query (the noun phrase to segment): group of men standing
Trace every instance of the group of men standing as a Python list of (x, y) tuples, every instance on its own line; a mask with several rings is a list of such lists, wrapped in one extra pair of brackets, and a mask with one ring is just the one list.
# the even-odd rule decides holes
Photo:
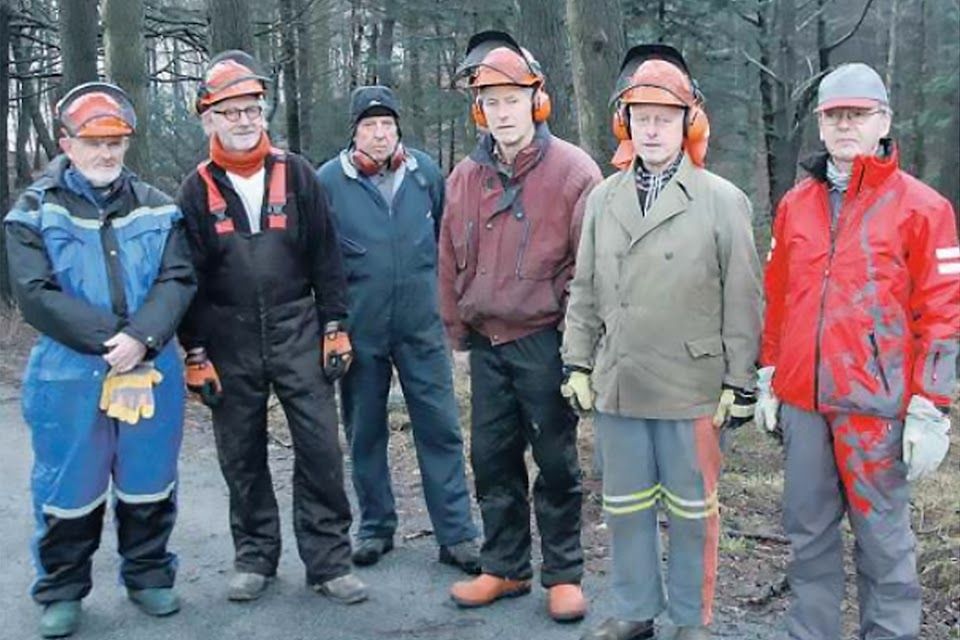
[[(267, 400), (275, 392), (287, 417), (294, 448), (293, 523), (307, 584), (337, 603), (362, 602), (368, 591), (350, 565), (372, 565), (393, 549), (397, 520), (387, 458), (387, 397), (395, 368), (407, 403), (427, 506), (443, 561), (474, 575), (449, 590), (456, 605), (475, 608), (530, 592), (533, 573), (527, 449), (538, 466), (533, 491), (549, 616), (562, 623), (585, 617), (577, 413), (593, 411), (603, 470), (603, 508), (611, 531), (613, 617), (583, 634), (586, 640), (654, 638), (656, 617), (667, 610), (681, 640), (709, 638), (717, 566), (722, 432), (754, 419), (786, 442), (785, 524), (794, 552), (789, 574), (795, 598), (787, 629), (793, 640), (839, 637), (843, 579), (839, 522), (847, 512), (856, 535), (862, 638), (917, 638), (921, 607), (906, 482), (934, 470), (945, 455), (960, 329), (960, 245), (950, 203), (897, 168), (886, 89), (872, 68), (844, 64), (821, 82), (816, 116), (826, 151), (779, 206), (764, 284), (752, 232), (750, 202), (740, 189), (704, 168), (710, 129), (702, 97), (679, 51), (660, 44), (630, 49), (615, 84), (613, 118), (617, 172), (605, 180), (586, 152), (550, 134), (547, 82), (535, 58), (504, 32), (483, 32), (472, 37), (456, 78), (473, 96), (472, 117), (484, 135), (445, 181), (430, 157), (401, 143), (400, 106), (388, 87), (360, 87), (350, 98), (350, 145), (316, 172), (303, 158), (272, 146), (263, 119), (268, 80), (250, 55), (232, 50), (210, 60), (195, 105), (210, 143), (209, 156), (184, 180), (175, 203), (122, 167), (137, 122), (128, 98), (114, 85), (92, 82), (70, 91), (58, 105), (62, 154), (4, 218), (14, 287), (25, 318), (42, 333), (26, 371), (22, 406), (33, 435), (36, 580), (31, 593), (44, 608), (39, 629), (45, 637), (69, 636), (77, 627), (112, 481), (124, 587), (138, 607), (156, 617), (176, 613), (175, 556), (166, 549), (175, 518), (184, 385), (210, 407), (221, 470), (228, 486), (235, 561), (227, 596), (236, 602), (260, 598), (277, 571), (281, 547), (278, 510), (267, 460)], [(483, 528), (482, 546), (471, 513), (448, 347), (469, 353), (471, 388), (470, 458)], [(337, 381), (361, 516), (352, 548), (333, 384)], [(661, 573), (657, 504), (670, 519), (666, 588)]]

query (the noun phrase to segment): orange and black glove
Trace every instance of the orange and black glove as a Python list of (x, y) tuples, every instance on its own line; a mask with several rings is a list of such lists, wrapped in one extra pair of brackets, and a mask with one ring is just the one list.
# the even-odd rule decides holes
[(219, 405), (223, 397), (221, 384), (217, 373), (213, 365), (207, 357), (205, 349), (201, 347), (189, 350), (185, 359), (185, 366), (186, 370), (185, 377), (188, 390), (199, 395), (201, 402), (208, 407), (213, 407)]
[(322, 365), (324, 373), (329, 382), (334, 382), (347, 373), (353, 358), (353, 351), (347, 332), (342, 330), (338, 321), (331, 321), (324, 326), (324, 335), (322, 341)]

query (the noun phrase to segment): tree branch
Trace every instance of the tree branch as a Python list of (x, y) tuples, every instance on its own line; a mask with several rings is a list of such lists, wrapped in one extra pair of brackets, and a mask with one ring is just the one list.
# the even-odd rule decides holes
[(847, 33), (840, 37), (832, 43), (826, 46), (825, 50), (828, 54), (848, 40), (853, 37), (863, 23), (866, 16), (874, 0), (866, 0), (858, 20)]
[(747, 61), (753, 64), (775, 81), (782, 85), (784, 84), (783, 80), (771, 69), (751, 56), (745, 49), (741, 48), (741, 53), (743, 54)]

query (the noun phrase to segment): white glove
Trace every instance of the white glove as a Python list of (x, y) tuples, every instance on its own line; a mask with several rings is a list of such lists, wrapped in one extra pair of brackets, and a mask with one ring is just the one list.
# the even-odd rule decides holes
[(763, 432), (775, 435), (779, 432), (777, 426), (777, 415), (780, 402), (774, 393), (772, 387), (772, 379), (775, 369), (772, 365), (758, 370), (757, 393), (757, 401), (754, 416), (755, 423)]
[(943, 414), (929, 399), (918, 395), (913, 395), (908, 406), (903, 435), (903, 461), (908, 466), (907, 481), (913, 481), (934, 473), (946, 456), (949, 446), (950, 421), (948, 416)]

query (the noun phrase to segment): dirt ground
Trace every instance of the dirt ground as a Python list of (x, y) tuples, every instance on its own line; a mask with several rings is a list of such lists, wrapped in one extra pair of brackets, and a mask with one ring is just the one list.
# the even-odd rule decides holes
[[(748, 425), (727, 442), (725, 464), (720, 486), (723, 521), (717, 603), (718, 616), (735, 625), (738, 620), (750, 625), (777, 622), (788, 605), (789, 588), (783, 577), (789, 551), (780, 524), (780, 499), (782, 488), (781, 455), (780, 446)], [(952, 414), (953, 428), (951, 453), (937, 475), (916, 485), (913, 497), (913, 522), (919, 545), (919, 567), (923, 589), (923, 639), (934, 640), (960, 639), (960, 412), (956, 403)], [(409, 430), (409, 422), (401, 401), (392, 404), (390, 423), (394, 431), (390, 447), (393, 481), (401, 524), (398, 535), (407, 541), (431, 535), (429, 530), (404, 528), (404, 522), (422, 522), (424, 512), (415, 452)], [(588, 572), (601, 576), (606, 572), (609, 542), (600, 512), (601, 484), (593, 470), (592, 426), (589, 419), (580, 425), (580, 450), (585, 476), (584, 524), (583, 533)], [(34, 333), (9, 311), (0, 311), (0, 382), (19, 382)], [(847, 638), (856, 638), (857, 611), (855, 581), (852, 563), (852, 538), (848, 535), (847, 594), (843, 607)], [(468, 426), (469, 388), (465, 361), (457, 357), (455, 371), (457, 392), (465, 434)], [(282, 448), (290, 445), (282, 412), (277, 408), (270, 412), (272, 441)], [(187, 409), (189, 427), (209, 430), (207, 412), (193, 402)]]

